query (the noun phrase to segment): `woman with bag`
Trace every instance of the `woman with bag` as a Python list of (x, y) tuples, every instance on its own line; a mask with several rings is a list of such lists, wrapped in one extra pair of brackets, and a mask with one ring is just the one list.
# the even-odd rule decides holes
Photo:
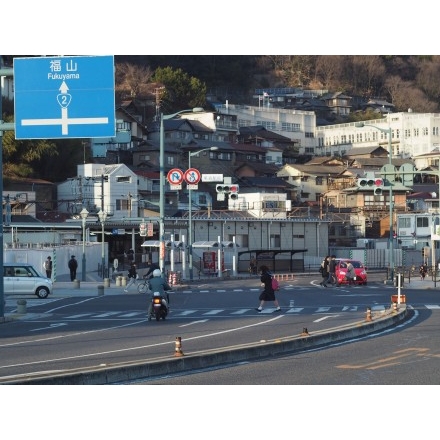
[(280, 312), (281, 310), (278, 301), (275, 296), (275, 292), (272, 287), (272, 278), (273, 276), (269, 270), (267, 266), (263, 265), (260, 267), (261, 275), (260, 280), (264, 288), (263, 292), (259, 295), (260, 305), (255, 311), (262, 312), (265, 301), (273, 301), (276, 308), (273, 312)]

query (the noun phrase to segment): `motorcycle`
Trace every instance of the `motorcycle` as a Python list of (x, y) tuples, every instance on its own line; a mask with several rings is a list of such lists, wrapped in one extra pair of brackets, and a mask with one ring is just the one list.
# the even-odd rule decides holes
[(152, 299), (152, 309), (151, 314), (148, 318), (149, 321), (154, 316), (157, 322), (161, 319), (165, 320), (169, 310), (168, 305), (168, 304), (165, 297), (163, 296), (158, 292), (153, 292)]

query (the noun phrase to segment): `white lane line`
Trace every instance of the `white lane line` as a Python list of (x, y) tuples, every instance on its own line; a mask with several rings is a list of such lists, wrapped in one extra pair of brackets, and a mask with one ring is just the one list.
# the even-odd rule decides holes
[(185, 327), (195, 324), (207, 322), (210, 320), (206, 319), (204, 320), (192, 321), (192, 322), (185, 324), (184, 324), (178, 327)]
[[(158, 343), (114, 350), (69, 356), (61, 358), (45, 359), (37, 361), (17, 364), (4, 365), (0, 365), (0, 369), (28, 365), (33, 365), (44, 364), (50, 362), (64, 362), (68, 360), (89, 358), (94, 357), (101, 357), (104, 355), (118, 353), (129, 352), (139, 350), (144, 350), (153, 347), (175, 344), (175, 341), (165, 341)], [(284, 314), (281, 314), (264, 321), (259, 322), (240, 327), (232, 328), (216, 332), (204, 334), (192, 337), (186, 338), (185, 341), (189, 341), (217, 336), (223, 334), (235, 332), (254, 327), (265, 325), (270, 322), (283, 318)], [(136, 325), (138, 323), (131, 323), (104, 329), (90, 331), (80, 332), (63, 336), (63, 338), (69, 337), (82, 334), (91, 334), (91, 333), (107, 331), (111, 329), (120, 328)], [(21, 341), (20, 343), (6, 344), (0, 345), (3, 346), (21, 345), (27, 343), (34, 343), (40, 341), (31, 340), (27, 341)], [(56, 337), (44, 338), (40, 340), (60, 339), (60, 335)]]

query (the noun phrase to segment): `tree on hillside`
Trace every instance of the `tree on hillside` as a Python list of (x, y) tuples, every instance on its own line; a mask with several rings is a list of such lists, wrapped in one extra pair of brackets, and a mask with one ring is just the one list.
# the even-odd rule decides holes
[(370, 97), (375, 96), (380, 96), (384, 79), (386, 73), (384, 64), (380, 56), (367, 56), (364, 55), (360, 56), (355, 56), (351, 57), (352, 71), (352, 87), (353, 93)]
[[(26, 140), (15, 140), (15, 131), (5, 131), (2, 139), (3, 153), (3, 173), (5, 177), (28, 177), (39, 176), (39, 170), (34, 165), (38, 160), (43, 159), (49, 161), (57, 155), (58, 153), (55, 143), (49, 141), (44, 139)], [(6, 117), (6, 122), (13, 122), (13, 118), (10, 116)]]
[(344, 67), (344, 56), (317, 56), (316, 65), (313, 84), (314, 84), (314, 88), (332, 90), (341, 90), (342, 86), (341, 79), (343, 75)]
[(115, 93), (118, 98), (117, 101), (127, 99), (144, 99), (151, 96), (154, 92), (155, 85), (152, 82), (153, 71), (147, 66), (141, 66), (125, 62), (123, 63), (117, 63), (115, 69)]
[(198, 107), (204, 107), (206, 99), (206, 85), (196, 78), (190, 76), (181, 69), (173, 69), (169, 67), (156, 69), (152, 78), (154, 82), (162, 84), (165, 88), (161, 98), (161, 111), (165, 113), (172, 113), (181, 110)]
[(434, 56), (427, 60), (422, 60), (419, 65), (419, 70), (416, 77), (415, 81), (417, 85), (431, 100), (440, 101), (440, 56)]
[(416, 87), (412, 81), (404, 81), (399, 77), (393, 76), (388, 78), (385, 85), (391, 97), (392, 102), (395, 106), (396, 111), (405, 112), (409, 109), (416, 112), (434, 112), (437, 108), (437, 103), (430, 101), (422, 91)]

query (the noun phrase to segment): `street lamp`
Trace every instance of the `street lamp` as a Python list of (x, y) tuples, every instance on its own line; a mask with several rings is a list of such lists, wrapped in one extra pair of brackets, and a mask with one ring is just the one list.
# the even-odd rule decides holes
[(195, 107), (197, 108), (183, 110), (169, 115), (165, 115), (161, 112), (160, 119), (160, 156), (159, 160), (160, 174), (160, 198), (159, 205), (160, 211), (159, 218), (159, 239), (160, 243), (159, 252), (159, 264), (160, 270), (164, 273), (165, 244), (164, 232), (165, 202), (165, 177), (164, 164), (165, 138), (163, 121), (174, 118), (176, 116), (183, 113), (199, 113), (204, 111), (204, 109), (199, 107)]
[[(193, 280), (193, 256), (192, 245), (193, 241), (192, 230), (192, 190), (190, 185), (188, 185), (189, 204), (188, 205), (188, 225), (189, 223), (188, 232), (189, 258), (189, 276), (190, 280)], [(188, 168), (191, 169), (191, 157), (200, 153), (204, 151), (215, 151), (219, 148), (214, 146), (212, 147), (206, 148), (196, 151), (192, 152), (188, 152)]]
[(101, 209), (98, 213), (98, 216), (101, 223), (102, 229), (102, 246), (101, 250), (102, 262), (102, 278), (105, 278), (105, 255), (104, 236), (104, 226), (107, 216), (107, 212)]
[[(387, 179), (389, 184), (389, 219), (390, 217), (389, 226), (389, 251), (390, 273), (389, 281), (394, 284), (394, 254), (393, 243), (394, 239), (393, 224), (393, 186), (390, 179)], [(374, 125), (368, 124), (362, 122), (358, 122), (354, 125), (359, 128), (366, 127), (372, 127), (380, 131), (387, 134), (388, 138), (389, 163), (392, 167), (392, 131), (391, 127), (386, 129), (378, 127)], [(391, 166), (390, 169), (391, 172)]]
[(82, 221), (83, 234), (82, 251), (82, 281), (86, 281), (86, 264), (85, 245), (85, 232), (86, 220), (88, 216), (89, 212), (86, 208), (83, 208), (80, 214)]

